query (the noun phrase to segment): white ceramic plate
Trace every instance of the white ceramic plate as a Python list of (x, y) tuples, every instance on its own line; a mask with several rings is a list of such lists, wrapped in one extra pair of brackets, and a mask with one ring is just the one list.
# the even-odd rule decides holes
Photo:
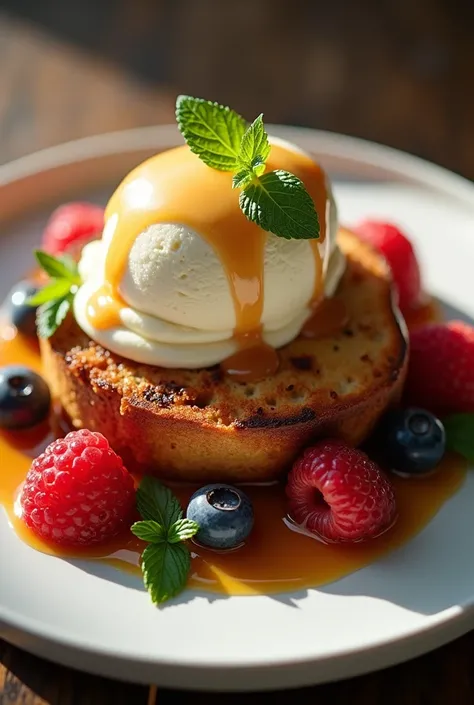
[[(469, 475), (463, 489), (451, 499), (423, 532), (404, 547), (367, 568), (322, 589), (270, 597), (222, 597), (188, 592), (159, 611), (152, 607), (138, 580), (102, 566), (61, 560), (35, 552), (17, 539), (0, 513), (0, 636), (24, 648), (61, 663), (118, 678), (155, 683), (163, 686), (227, 690), (273, 689), (310, 684), (352, 676), (405, 660), (447, 642), (474, 626), (474, 565), (472, 543), (474, 532), (474, 475)], [(448, 305), (452, 316), (474, 317), (472, 266), (474, 259), (474, 186), (462, 179), (419, 160), (379, 146), (336, 135), (292, 128), (273, 128), (273, 132), (302, 145), (317, 155), (336, 181), (336, 193), (343, 222), (351, 223), (366, 215), (393, 218), (411, 234), (419, 251), (428, 288)], [(97, 137), (50, 150), (0, 168), (0, 218), (4, 221), (0, 262), (0, 296), (32, 263), (28, 248), (38, 242), (40, 228), (52, 207), (67, 198), (85, 197), (102, 203), (130, 167), (157, 151), (178, 141), (175, 128), (165, 126)]]

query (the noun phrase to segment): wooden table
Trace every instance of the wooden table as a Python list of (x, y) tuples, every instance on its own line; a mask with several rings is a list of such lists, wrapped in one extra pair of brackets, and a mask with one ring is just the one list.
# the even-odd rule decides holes
[[(302, 0), (241, 0), (109, 1), (34, 2), (30, 0), (0, 0), (0, 7), (21, 12), (21, 16), (0, 14), (0, 163), (38, 149), (86, 135), (137, 126), (172, 121), (176, 92), (187, 92), (227, 102), (250, 118), (263, 110), (268, 121), (304, 124), (365, 137), (413, 152), (474, 179), (474, 54), (472, 38), (474, 3), (457, 0), (335, 1), (324, 4)], [(284, 703), (296, 701), (325, 705), (340, 701), (360, 705), (466, 705), (474, 702), (474, 633), (433, 653), (398, 667), (350, 681), (289, 693), (224, 696), (225, 703)], [(155, 701), (155, 689), (114, 682), (58, 667), (22, 652), (0, 641), (0, 705), (146, 705)], [(219, 703), (223, 696), (159, 690), (156, 703)]]
[(474, 179), (474, 43), (472, 39), (474, 4), (471, 0), (285, 0), (55, 0), (0, 0), (0, 5), (36, 20), (32, 27), (4, 18), (0, 25), (0, 162), (70, 139), (96, 133), (174, 120), (174, 100), (178, 91), (228, 103), (250, 119), (264, 111), (266, 121), (309, 126), (355, 135), (412, 152)]

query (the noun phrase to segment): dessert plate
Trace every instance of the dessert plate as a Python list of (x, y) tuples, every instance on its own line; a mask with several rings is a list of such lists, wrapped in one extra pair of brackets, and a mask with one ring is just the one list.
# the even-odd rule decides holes
[[(138, 579), (101, 564), (62, 560), (36, 552), (15, 537), (0, 507), (0, 636), (25, 649), (67, 665), (117, 678), (182, 688), (224, 690), (273, 689), (305, 685), (352, 676), (400, 662), (437, 647), (474, 627), (474, 562), (472, 558), (474, 475), (469, 473), (462, 489), (448, 502), (430, 524), (409, 543), (370, 566), (339, 581), (317, 589), (280, 595), (231, 597), (187, 591), (160, 609), (153, 608)], [(419, 252), (427, 289), (443, 302), (450, 317), (474, 318), (472, 263), (474, 259), (474, 186), (459, 177), (400, 152), (347, 137), (300, 128), (274, 127), (271, 132), (294, 142), (316, 155), (333, 178), (342, 222), (348, 225), (366, 216), (393, 219), (408, 231)], [(29, 248), (38, 243), (40, 230), (52, 208), (70, 198), (105, 202), (123, 176), (142, 160), (181, 141), (174, 126), (162, 126), (90, 138), (39, 153), (0, 168), (0, 297), (33, 263)]]

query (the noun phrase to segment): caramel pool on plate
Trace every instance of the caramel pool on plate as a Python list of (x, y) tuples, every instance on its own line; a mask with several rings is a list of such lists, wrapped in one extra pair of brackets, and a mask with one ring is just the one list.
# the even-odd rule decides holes
[[(254, 505), (255, 521), (254, 529), (246, 545), (234, 551), (218, 553), (190, 544), (193, 555), (189, 586), (229, 594), (267, 594), (318, 586), (338, 579), (360, 569), (408, 541), (421, 531), (449, 497), (461, 487), (467, 468), (467, 463), (455, 455), (446, 457), (437, 471), (425, 479), (409, 479), (393, 478), (399, 511), (398, 521), (392, 529), (382, 536), (366, 543), (347, 545), (326, 545), (290, 529), (285, 522), (286, 502), (283, 485), (244, 486)], [(103, 561), (119, 569), (139, 573), (138, 561), (143, 545), (129, 532), (106, 545), (83, 551), (66, 551), (46, 544), (35, 537), (15, 515), (14, 501), (32, 461), (55, 436), (52, 425), (46, 423), (30, 431), (4, 432), (0, 434), (0, 502), (4, 507), (13, 528), (21, 539), (36, 549), (53, 555)], [(0, 364), (23, 364), (40, 371), (41, 363), (37, 349), (19, 336), (15, 336), (12, 328), (4, 326), (0, 333)], [(184, 507), (195, 487), (173, 487)], [(433, 315), (433, 308), (427, 306), (424, 315), (426, 319)], [(420, 322), (421, 312), (417, 313), (416, 323)], [(55, 421), (56, 433), (62, 431)]]

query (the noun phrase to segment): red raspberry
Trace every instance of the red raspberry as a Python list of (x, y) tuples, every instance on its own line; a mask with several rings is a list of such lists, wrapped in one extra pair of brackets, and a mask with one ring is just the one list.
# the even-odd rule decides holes
[(104, 223), (104, 209), (96, 205), (84, 202), (73, 202), (62, 205), (54, 211), (49, 220), (43, 233), (42, 248), (52, 255), (58, 255), (66, 252), (74, 256), (79, 255), (83, 246), (88, 242), (101, 234)]
[(354, 228), (354, 232), (362, 239), (372, 245), (384, 255), (391, 269), (392, 274), (398, 293), (400, 310), (404, 313), (420, 304), (422, 295), (420, 270), (412, 244), (402, 232), (394, 225), (387, 222), (366, 220)]
[(410, 334), (410, 355), (408, 373), (404, 394), (409, 402), (428, 409), (439, 415), (455, 412), (474, 412), (474, 327), (461, 321), (453, 321), (446, 323), (437, 323), (429, 324), (413, 329)]
[(76, 546), (86, 546), (98, 543), (114, 536), (129, 522), (134, 506), (135, 496), (133, 479), (124, 467), (120, 458), (110, 447), (105, 437), (98, 433), (87, 430), (70, 432), (64, 439), (56, 440), (47, 447), (44, 453), (34, 460), (25, 480), (21, 495), (22, 518), (28, 527), (42, 538), (57, 544)]
[(358, 542), (380, 535), (392, 526), (397, 516), (395, 497), (392, 485), (375, 463), (361, 451), (348, 446), (340, 440), (325, 440), (306, 450), (293, 466), (289, 474), (286, 492), (289, 499), (289, 515), (297, 523), (326, 542)]

